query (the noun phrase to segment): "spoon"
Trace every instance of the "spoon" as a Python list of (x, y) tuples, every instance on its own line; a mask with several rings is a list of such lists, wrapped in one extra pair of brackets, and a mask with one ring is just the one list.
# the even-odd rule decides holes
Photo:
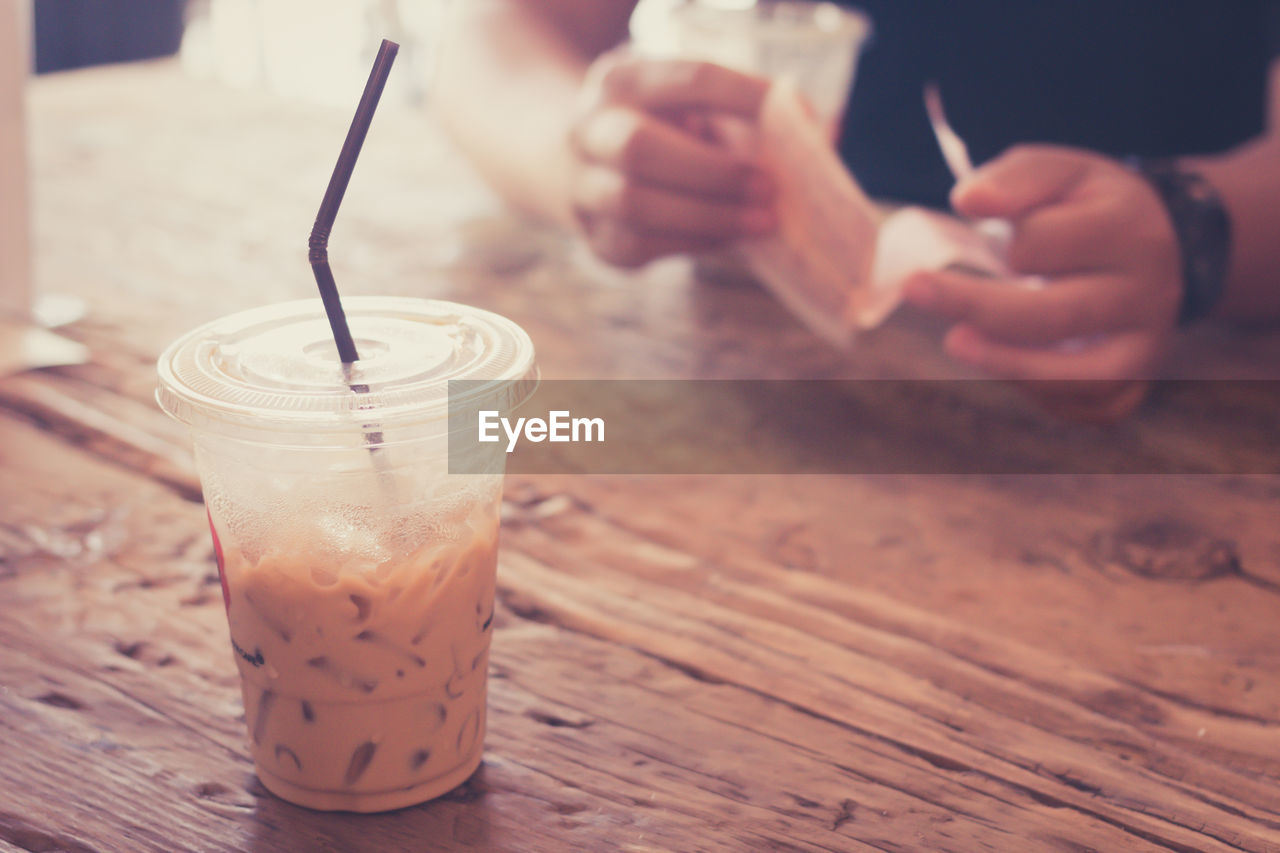
[[(938, 86), (935, 81), (928, 81), (924, 87), (924, 102), (930, 125), (949, 170), (958, 183), (971, 177), (975, 171), (966, 143), (954, 130), (946, 116)], [(996, 218), (979, 219), (973, 227), (985, 240), (994, 253), (1003, 261), (1007, 260), (1009, 247), (1013, 238), (1013, 226), (1008, 220)]]

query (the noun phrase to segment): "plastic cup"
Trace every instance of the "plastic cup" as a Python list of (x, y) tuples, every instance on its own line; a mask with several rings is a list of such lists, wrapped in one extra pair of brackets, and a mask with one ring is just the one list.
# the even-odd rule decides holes
[(807, 2), (803, 0), (676, 0), (663, 18), (638, 38), (635, 48), (645, 53), (708, 61), (772, 79), (788, 79), (794, 83), (834, 132), (853, 86), (858, 57), (871, 31), (870, 19), (859, 11), (827, 2)]
[[(706, 61), (773, 80), (790, 80), (812, 106), (834, 142), (839, 132), (841, 120), (854, 84), (858, 58), (872, 30), (872, 22), (863, 12), (829, 2), (811, 2), (807, 0), (647, 0), (649, 7), (642, 6), (632, 25), (632, 47), (639, 55)], [(746, 284), (754, 280), (745, 260), (736, 249), (700, 252), (693, 257), (693, 269), (698, 279), (732, 285)], [(731, 128), (721, 125), (722, 135)]]
[(480, 763), (485, 729), (487, 659), (491, 634), (504, 454), (499, 450), (467, 468), (483, 474), (448, 474), (449, 379), (480, 380), (474, 399), (496, 408), (519, 406), (537, 383), (532, 343), (516, 324), (489, 312), (441, 301), (356, 296), (345, 303), (361, 359), (343, 372), (320, 300), (286, 303), (236, 314), (198, 328), (172, 344), (160, 358), (157, 401), (168, 414), (189, 425), (213, 536), (255, 768), (264, 786), (285, 800), (314, 809), (368, 812), (401, 808), (431, 799), (464, 782)]

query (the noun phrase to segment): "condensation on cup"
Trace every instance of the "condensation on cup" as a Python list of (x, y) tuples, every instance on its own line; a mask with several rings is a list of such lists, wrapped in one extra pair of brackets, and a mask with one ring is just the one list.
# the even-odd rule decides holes
[(166, 412), (189, 426), (214, 540), (233, 650), (240, 673), (251, 752), (262, 784), (285, 800), (315, 809), (369, 812), (400, 808), (438, 797), (467, 779), (481, 761), (486, 722), (486, 677), (492, 622), (504, 457), (499, 449), (465, 467), (481, 474), (449, 474), (449, 379), (467, 379), (480, 405), (511, 409), (525, 400), (538, 381), (532, 344), (521, 328), (498, 315), (444, 301), (356, 296), (345, 303), (360, 359), (344, 373), (319, 299), (246, 311), (208, 324), (177, 340), (160, 358), (157, 400)]

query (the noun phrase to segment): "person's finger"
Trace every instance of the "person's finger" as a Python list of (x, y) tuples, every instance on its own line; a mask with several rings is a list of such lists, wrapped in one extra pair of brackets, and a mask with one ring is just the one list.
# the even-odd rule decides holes
[(952, 270), (915, 273), (905, 283), (904, 296), (911, 303), (972, 327), (987, 337), (1014, 344), (1041, 345), (1131, 328), (1140, 324), (1142, 315), (1141, 307), (1124, 278), (1110, 275), (1088, 275), (1055, 279), (1039, 289), (1020, 286), (1016, 280), (979, 276)]
[(951, 201), (957, 213), (970, 218), (992, 217), (1016, 219), (1036, 208), (1062, 199), (1078, 184), (1093, 164), (1091, 156), (1070, 149), (1039, 145), (1022, 145), (1015, 147), (979, 168), (973, 175), (957, 184), (952, 192)]
[(615, 220), (631, 228), (642, 232), (719, 240), (727, 240), (767, 233), (775, 226), (774, 215), (768, 208), (720, 202), (702, 197), (679, 193), (639, 182), (613, 170), (602, 167), (588, 166), (580, 170), (573, 187), (573, 201), (576, 207), (598, 217)]
[(1152, 369), (1153, 355), (1149, 335), (1143, 332), (1122, 332), (1091, 342), (1087, 346), (1054, 348), (1021, 347), (988, 338), (972, 326), (962, 324), (950, 329), (944, 340), (944, 350), (953, 358), (978, 368), (995, 377), (1029, 382), (1144, 379), (1148, 377)]
[(703, 238), (645, 233), (611, 219), (586, 216), (583, 220), (583, 227), (588, 245), (599, 258), (616, 266), (630, 268), (638, 267), (663, 257), (700, 251), (714, 248), (720, 242)]
[(637, 59), (615, 61), (604, 70), (600, 83), (605, 98), (614, 102), (628, 104), (648, 110), (665, 110), (695, 107), (711, 111), (729, 113), (752, 119), (756, 117), (769, 86), (767, 79), (733, 70), (720, 65), (702, 61)]
[(1021, 273), (1052, 276), (1111, 268), (1116, 265), (1117, 250), (1124, 238), (1125, 224), (1117, 215), (1114, 206), (1101, 199), (1089, 199), (1045, 206), (1031, 212), (1017, 222), (1014, 237), (1009, 247), (1008, 260), (1011, 267)]
[(748, 161), (661, 120), (632, 108), (610, 107), (590, 113), (579, 122), (572, 135), (572, 141), (581, 156), (589, 160), (614, 167), (647, 182), (678, 190), (724, 199), (765, 204), (773, 198), (772, 183), (764, 172)]

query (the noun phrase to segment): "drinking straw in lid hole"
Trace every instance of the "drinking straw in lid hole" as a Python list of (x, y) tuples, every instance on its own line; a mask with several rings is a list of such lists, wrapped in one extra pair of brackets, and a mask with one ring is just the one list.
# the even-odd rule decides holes
[[(352, 364), (360, 358), (351, 335), (328, 259), (327, 243), (338, 211), (399, 47), (397, 43), (384, 39), (381, 44), (319, 209), (308, 241), (309, 251), (308, 256), (344, 370), (344, 375), (350, 383)], [(382, 432), (365, 432), (366, 443), (372, 447), (382, 442)], [(368, 393), (368, 385), (349, 384), (353, 392)]]

